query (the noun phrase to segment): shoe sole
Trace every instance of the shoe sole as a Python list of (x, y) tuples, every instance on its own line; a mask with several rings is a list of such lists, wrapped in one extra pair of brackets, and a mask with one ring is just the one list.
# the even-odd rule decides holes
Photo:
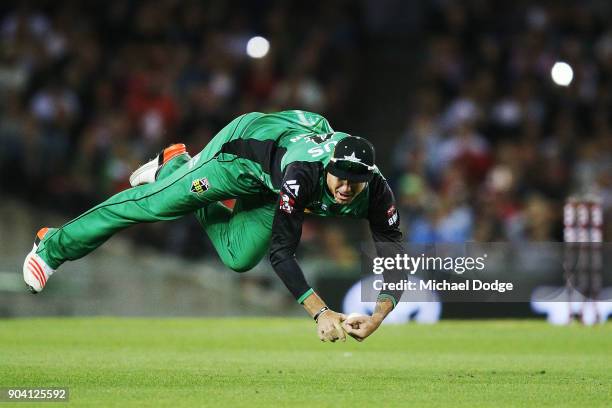
[[(32, 286), (27, 283), (26, 282), (26, 287), (29, 291), (30, 293), (35, 295), (39, 293), (41, 292), (35, 290), (33, 286)], [(37, 245), (35, 243), (34, 247), (31, 252), (33, 252), (37, 249)], [(24, 265), (28, 260), (30, 257), (30, 253), (29, 253), (26, 258), (26, 262), (25, 260)], [(40, 290), (44, 289), (44, 287)]]
[(187, 152), (185, 144), (179, 143), (168, 147), (158, 154), (157, 158), (150, 161), (141, 166), (136, 170), (132, 174), (129, 178), (129, 182), (132, 187), (135, 187), (146, 183), (135, 184), (136, 180), (144, 173), (148, 172), (155, 168), (155, 178), (163, 165), (178, 156)]
[(146, 172), (151, 171), (151, 169), (157, 169), (158, 165), (157, 160), (153, 160), (141, 166), (136, 170), (135, 170), (129, 178), (129, 182), (132, 187), (136, 187), (138, 185), (145, 184), (147, 183), (135, 184), (135, 183), (137, 179), (141, 175)]
[[(39, 230), (36, 235), (33, 247), (26, 257), (26, 259), (24, 262), (24, 266), (30, 256), (33, 252), (34, 254), (37, 249), (39, 244), (49, 230), (49, 228), (48, 227), (44, 227)], [(35, 295), (41, 292), (35, 290), (32, 286), (26, 283), (26, 287), (29, 291), (31, 293)], [(44, 289), (44, 285), (41, 290)]]

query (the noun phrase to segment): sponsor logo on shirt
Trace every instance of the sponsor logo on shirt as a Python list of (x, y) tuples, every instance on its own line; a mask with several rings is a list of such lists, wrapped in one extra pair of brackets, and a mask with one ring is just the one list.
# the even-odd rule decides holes
[(324, 142), (330, 138), (334, 135), (333, 131), (332, 133), (320, 134), (311, 135), (306, 137), (305, 139), (311, 141), (316, 144), (320, 144)]
[(208, 178), (199, 178), (201, 179), (197, 179), (193, 180), (191, 186), (190, 191), (193, 193), (197, 194), (201, 194), (203, 193), (210, 188), (210, 185), (207, 179)]
[(387, 210), (388, 223), (390, 227), (391, 226), (395, 224), (398, 220), (398, 214), (395, 206), (394, 205), (390, 205), (392, 206)]
[(280, 198), (279, 207), (280, 209), (288, 214), (290, 214), (294, 211), (295, 201), (294, 199), (287, 194), (283, 192), (280, 193)]
[(295, 197), (297, 197), (299, 192), (300, 186), (297, 182), (296, 180), (289, 180), (284, 183), (284, 189), (288, 192), (289, 192)]

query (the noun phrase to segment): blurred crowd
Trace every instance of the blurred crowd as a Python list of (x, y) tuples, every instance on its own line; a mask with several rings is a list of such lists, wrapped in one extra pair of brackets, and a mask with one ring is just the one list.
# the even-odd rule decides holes
[[(448, 2), (438, 2), (426, 20), (423, 61), (417, 74), (420, 85), (411, 101), (406, 129), (398, 140), (395, 161), (397, 176), (395, 190), (402, 206), (408, 237), (412, 242), (517, 241), (562, 241), (562, 209), (568, 195), (590, 195), (602, 201), (610, 221), (612, 204), (612, 25), (609, 18), (612, 8), (609, 2), (520, 2), (512, 6), (495, 2)], [(573, 68), (573, 81), (566, 88), (551, 81), (551, 69), (556, 61), (564, 61)], [(607, 240), (612, 239), (608, 222)]]
[[(113, 0), (105, 2), (36, 2), (31, 5), (4, 6), (0, 23), (0, 191), (72, 215), (125, 188), (130, 172), (169, 143), (186, 142), (191, 152), (198, 152), (222, 126), (241, 113), (296, 108), (323, 113), (333, 124), (351, 121), (351, 98), (359, 90), (360, 58), (367, 46), (385, 47), (363, 38), (384, 31), (384, 19), (400, 1), (331, 1), (312, 7), (306, 2), (260, 1), (245, 2), (160, 0), (155, 2)], [(519, 2), (514, 9), (483, 1), (416, 2), (419, 15), (406, 30), (420, 41), (408, 51), (419, 53), (418, 64), (410, 74), (418, 85), (400, 104), (407, 107), (405, 131), (395, 135), (395, 157), (382, 162), (400, 204), (407, 240), (414, 242), (443, 242), (526, 240), (544, 241), (561, 239), (561, 208), (569, 193), (596, 193), (608, 209), (612, 207), (612, 41), (611, 6), (605, 2)], [(147, 240), (180, 253), (202, 254), (199, 228), (192, 220), (173, 223), (172, 233), (144, 234)], [(575, 75), (569, 87), (554, 85), (549, 74), (556, 59), (568, 62)], [(254, 35), (265, 35), (272, 45), (269, 54), (259, 60), (246, 56), (246, 42)], [(326, 251), (347, 257), (346, 243), (333, 227), (325, 233)], [(314, 229), (327, 227), (315, 224), (305, 229), (306, 241)]]

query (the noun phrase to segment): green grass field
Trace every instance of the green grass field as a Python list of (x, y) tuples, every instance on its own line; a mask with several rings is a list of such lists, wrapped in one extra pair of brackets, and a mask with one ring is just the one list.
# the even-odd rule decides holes
[(365, 342), (321, 343), (316, 336), (313, 323), (307, 319), (144, 319), (81, 318), (77, 319), (32, 319), (0, 320), (0, 387), (70, 387), (70, 406), (222, 406), (226, 407), (291, 406), (327, 407), (360, 406), (466, 406), (570, 406), (591, 407), (612, 405), (612, 324), (595, 327), (551, 327), (541, 321), (480, 321), (446, 322), (431, 326), (408, 325), (383, 327)]

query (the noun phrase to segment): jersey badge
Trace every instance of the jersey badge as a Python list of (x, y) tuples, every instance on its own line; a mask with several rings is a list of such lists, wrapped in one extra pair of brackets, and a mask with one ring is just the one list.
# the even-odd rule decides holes
[(390, 227), (391, 226), (395, 224), (398, 220), (398, 216), (396, 208), (394, 205), (390, 205), (392, 206), (387, 210), (388, 223)]
[(294, 210), (295, 200), (287, 194), (283, 192), (280, 193), (280, 198), (279, 207), (280, 209), (288, 214), (291, 214)]
[(292, 193), (294, 197), (297, 197), (299, 192), (300, 186), (297, 182), (296, 180), (289, 180), (285, 182), (284, 186), (286, 190)]
[(197, 194), (201, 194), (208, 190), (210, 187), (210, 185), (207, 179), (208, 178), (199, 178), (201, 179), (197, 179), (193, 180), (191, 186), (190, 191), (193, 193)]

